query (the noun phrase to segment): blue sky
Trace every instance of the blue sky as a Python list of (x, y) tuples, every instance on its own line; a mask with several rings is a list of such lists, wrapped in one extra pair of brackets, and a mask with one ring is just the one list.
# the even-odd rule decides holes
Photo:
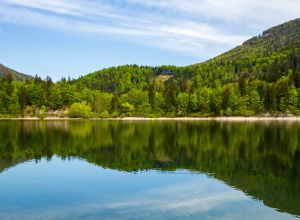
[(298, 17), (300, 9), (300, 1), (290, 0), (251, 0), (127, 0), (53, 0), (49, 1), (39, 0), (0, 0), (0, 63), (22, 72), (34, 75), (37, 74), (44, 78), (48, 75), (57, 80), (64, 76), (74, 78), (102, 68), (126, 64), (150, 65), (152, 66), (165, 64), (178, 65), (187, 65), (203, 61), (219, 54), (240, 44), (245, 40), (260, 33), (270, 27)]

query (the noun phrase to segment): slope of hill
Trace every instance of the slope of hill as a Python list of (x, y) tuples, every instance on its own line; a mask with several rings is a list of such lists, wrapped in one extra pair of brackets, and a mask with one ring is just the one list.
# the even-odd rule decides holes
[(0, 76), (1, 78), (5, 77), (10, 74), (11, 74), (14, 79), (20, 81), (22, 81), (28, 79), (33, 79), (33, 77), (29, 75), (21, 73), (20, 73), (5, 66), (1, 64), (0, 65)]
[(163, 77), (165, 78), (169, 78), (175, 73), (176, 73), (178, 68), (174, 66), (165, 66), (155, 67), (132, 65), (125, 65), (123, 66), (113, 67), (97, 71), (89, 74), (79, 79), (81, 83), (90, 88), (112, 93), (119, 94), (125, 93), (134, 88), (137, 89), (141, 89), (147, 84), (154, 79)]
[[(136, 65), (131, 66), (115, 67), (98, 71), (81, 78), (85, 83), (91, 87), (91, 83), (95, 89), (97, 85), (104, 83), (94, 83), (102, 81), (116, 85), (114, 79), (126, 77), (130, 74), (131, 81), (135, 81), (135, 77), (141, 76), (140, 82), (149, 82), (152, 78), (165, 73), (176, 76), (178, 79), (185, 78), (189, 79), (195, 76), (208, 84), (207, 80), (213, 84), (217, 78), (224, 84), (235, 80), (239, 77), (248, 77), (265, 80), (274, 82), (290, 70), (298, 71), (300, 68), (300, 19), (296, 19), (269, 29), (263, 32), (262, 35), (254, 37), (248, 40), (241, 45), (225, 53), (202, 63), (184, 67), (165, 66), (152, 68), (148, 67), (139, 67)], [(112, 92), (110, 89), (104, 89), (105, 91)], [(300, 81), (296, 83), (300, 87)]]
[[(206, 73), (203, 78), (207, 78), (208, 73), (211, 73), (214, 80), (219, 79), (226, 83), (239, 77), (250, 77), (253, 79), (261, 79), (270, 82), (276, 82), (282, 75), (286, 75), (289, 70), (299, 71), (300, 67), (300, 19), (296, 19), (269, 29), (265, 31), (260, 35), (252, 38), (246, 41), (241, 45), (208, 61), (190, 66), (194, 71), (195, 74), (201, 72), (200, 74)], [(298, 88), (300, 85), (299, 78), (297, 82)]]
[(269, 55), (273, 52), (280, 52), (294, 48), (300, 48), (300, 19), (296, 19), (269, 29), (265, 31), (260, 35), (252, 38), (246, 41), (241, 45), (228, 52), (221, 55), (217, 58), (226, 59), (230, 59), (234, 58), (237, 59), (241, 59), (252, 55), (259, 56), (264, 56)]

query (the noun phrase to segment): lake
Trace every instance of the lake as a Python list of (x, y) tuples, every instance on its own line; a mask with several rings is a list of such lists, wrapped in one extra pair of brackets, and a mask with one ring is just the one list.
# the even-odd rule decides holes
[(298, 219), (300, 212), (300, 123), (286, 122), (267, 122), (163, 121), (0, 121), (0, 219), (152, 219), (226, 219), (230, 220), (241, 219), (245, 220), (249, 219)]

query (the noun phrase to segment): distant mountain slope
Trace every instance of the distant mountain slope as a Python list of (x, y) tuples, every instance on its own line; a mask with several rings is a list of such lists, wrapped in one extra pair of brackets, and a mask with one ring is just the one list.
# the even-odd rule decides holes
[(155, 67), (132, 65), (126, 65), (122, 66), (114, 67), (100, 70), (81, 77), (78, 81), (83, 83), (86, 86), (93, 89), (96, 89), (112, 93), (122, 94), (127, 92), (134, 88), (135, 89), (142, 89), (145, 85), (145, 84), (157, 78), (162, 78), (167, 79), (171, 77), (176, 72), (178, 68), (174, 66), (165, 66)]
[[(193, 72), (193, 77), (205, 81), (210, 81), (206, 83), (213, 83), (218, 79), (224, 84), (237, 81), (239, 77), (246, 78), (263, 80), (269, 82), (276, 82), (282, 75), (288, 75), (289, 70), (293, 71), (295, 77), (300, 77), (296, 74), (300, 69), (300, 19), (296, 19), (269, 29), (265, 31), (260, 35), (252, 38), (246, 41), (241, 45), (223, 54), (204, 62), (186, 67)], [(296, 86), (300, 88), (300, 79), (294, 79), (299, 81)]]
[(291, 46), (300, 45), (299, 32), (300, 34), (300, 18), (297, 19), (293, 20), (292, 20), (283, 24), (273, 27), (263, 32), (261, 36), (257, 37), (255, 37), (245, 42), (244, 45), (253, 45), (257, 44), (261, 42), (272, 42), (275, 47), (272, 48), (274, 49), (278, 49), (283, 48), (287, 46)]
[(85, 76), (80, 79), (86, 85), (91, 88), (101, 89), (108, 92), (113, 92), (120, 89), (116, 88), (125, 81), (130, 84), (149, 82), (154, 78), (160, 75), (174, 75), (179, 81), (183, 78), (200, 80), (206, 84), (214, 83), (218, 78), (223, 85), (229, 82), (236, 81), (238, 77), (247, 77), (251, 76), (252, 79), (256, 79), (265, 80), (269, 82), (274, 82), (287, 73), (289, 69), (294, 70), (300, 70), (300, 18), (299, 18), (269, 29), (265, 31), (260, 35), (252, 38), (246, 41), (241, 45), (229, 51), (207, 61), (185, 67), (165, 66), (152, 68), (134, 65), (130, 65), (100, 70)]
[(5, 66), (1, 64), (0, 65), (0, 77), (5, 77), (9, 74), (12, 74), (13, 78), (16, 80), (22, 81), (28, 79), (32, 79), (33, 77), (29, 75), (21, 73), (20, 73)]
[(215, 58), (224, 59), (229, 59), (236, 58), (241, 59), (252, 55), (259, 56), (269, 55), (273, 52), (279, 52), (287, 50), (294, 48), (300, 48), (300, 18), (293, 20), (277, 26), (271, 28), (265, 31), (260, 35), (252, 38), (246, 41), (241, 45)]

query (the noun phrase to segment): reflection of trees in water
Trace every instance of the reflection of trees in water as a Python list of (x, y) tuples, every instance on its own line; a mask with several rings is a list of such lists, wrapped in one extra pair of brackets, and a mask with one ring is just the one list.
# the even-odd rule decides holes
[(300, 125), (296, 123), (243, 123), (199, 122), (133, 122), (111, 121), (64, 121), (60, 122), (4, 122), (0, 124), (0, 156), (2, 169), (24, 160), (46, 157), (50, 158), (55, 154), (63, 158), (77, 156), (101, 166), (119, 170), (132, 171), (147, 169), (173, 170), (181, 168), (208, 173), (221, 180), (244, 191), (248, 194), (262, 200), (268, 205), (293, 214), (300, 214), (300, 201), (298, 197), (300, 190)]

